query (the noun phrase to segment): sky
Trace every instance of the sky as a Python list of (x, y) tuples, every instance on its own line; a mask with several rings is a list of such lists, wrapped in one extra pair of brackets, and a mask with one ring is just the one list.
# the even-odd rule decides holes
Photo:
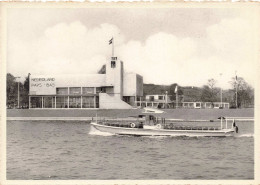
[(256, 20), (252, 18), (255, 12), (247, 9), (229, 8), (130, 8), (50, 8), (10, 8), (7, 13), (7, 71), (15, 76), (25, 77), (29, 73), (36, 75), (67, 74), (88, 74), (95, 73), (111, 58), (112, 46), (107, 43), (113, 36), (115, 55), (124, 62), (124, 69), (129, 72), (134, 72), (143, 76), (145, 83), (168, 85), (176, 83), (182, 86), (202, 86), (207, 84), (208, 79), (213, 78), (217, 81), (216, 86), (226, 89), (231, 87), (230, 82), (236, 73), (238, 77), (243, 77), (253, 88), (256, 80), (256, 70), (258, 66), (256, 62), (257, 46), (256, 34), (257, 24)]

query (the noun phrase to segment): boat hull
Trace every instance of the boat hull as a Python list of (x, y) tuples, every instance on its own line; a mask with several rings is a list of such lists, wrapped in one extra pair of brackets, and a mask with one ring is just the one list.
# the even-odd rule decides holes
[(160, 129), (152, 129), (134, 128), (116, 127), (104, 125), (102, 125), (95, 123), (91, 123), (92, 127), (102, 132), (106, 132), (114, 134), (123, 135), (145, 136), (180, 136), (197, 137), (201, 137), (199, 136), (206, 137), (220, 137), (233, 136), (235, 130), (231, 129), (213, 130), (180, 130)]

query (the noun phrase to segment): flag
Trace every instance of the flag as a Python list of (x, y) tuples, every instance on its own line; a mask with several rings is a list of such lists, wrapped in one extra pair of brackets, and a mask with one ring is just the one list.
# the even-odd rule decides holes
[(178, 88), (178, 86), (176, 86), (175, 89), (175, 94), (177, 92)]
[(113, 43), (113, 39), (112, 37), (109, 41), (109, 45)]

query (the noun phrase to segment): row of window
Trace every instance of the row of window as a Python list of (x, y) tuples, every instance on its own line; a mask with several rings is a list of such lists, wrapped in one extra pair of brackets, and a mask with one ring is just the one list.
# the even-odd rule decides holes
[(76, 97), (70, 96), (69, 98), (67, 97), (56, 97), (56, 107), (55, 104), (55, 97), (31, 97), (30, 102), (30, 108), (98, 108), (99, 106), (99, 98), (97, 95), (96, 97), (92, 96), (83, 96), (81, 100), (81, 97)]
[(60, 88), (56, 88), (56, 94), (59, 95), (66, 95), (70, 94), (71, 95), (88, 94), (93, 94), (103, 92), (105, 92), (105, 88), (99, 87), (81, 87), (83, 88), (79, 87), (64, 87)]
[[(147, 96), (149, 97), (149, 101), (154, 101), (155, 99), (155, 97), (153, 96)], [(159, 100), (165, 100), (165, 96), (160, 96), (159, 94), (158, 99)]]

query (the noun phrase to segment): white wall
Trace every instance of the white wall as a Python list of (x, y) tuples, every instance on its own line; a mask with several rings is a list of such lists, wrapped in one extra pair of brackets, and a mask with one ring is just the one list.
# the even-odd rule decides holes
[(122, 98), (123, 92), (123, 62), (122, 62), (118, 60), (113, 60), (116, 62), (116, 66), (113, 68), (111, 68), (111, 59), (106, 65), (106, 85), (109, 86), (114, 86), (114, 94), (118, 95), (121, 99)]
[(136, 96), (136, 74), (134, 73), (124, 73), (124, 87), (123, 87), (124, 89), (123, 96)]
[(105, 75), (106, 74), (90, 74), (88, 75), (31, 75), (30, 78), (30, 90), (31, 94), (40, 95), (49, 95), (56, 94), (56, 87), (95, 87), (106, 86)]
[(105, 93), (100, 93), (99, 96), (99, 105), (100, 109), (130, 109), (133, 107), (131, 106), (122, 100), (121, 100), (119, 96), (109, 95)]
[(30, 95), (56, 95), (56, 88), (61, 87), (96, 87), (107, 86), (111, 86), (114, 88), (108, 89), (107, 93), (113, 93), (117, 96), (119, 96), (122, 100), (122, 96), (143, 96), (143, 77), (134, 73), (124, 73), (123, 62), (116, 60), (116, 67), (111, 69), (111, 61), (107, 62), (106, 67), (106, 74), (100, 74), (78, 75), (30, 75)]

